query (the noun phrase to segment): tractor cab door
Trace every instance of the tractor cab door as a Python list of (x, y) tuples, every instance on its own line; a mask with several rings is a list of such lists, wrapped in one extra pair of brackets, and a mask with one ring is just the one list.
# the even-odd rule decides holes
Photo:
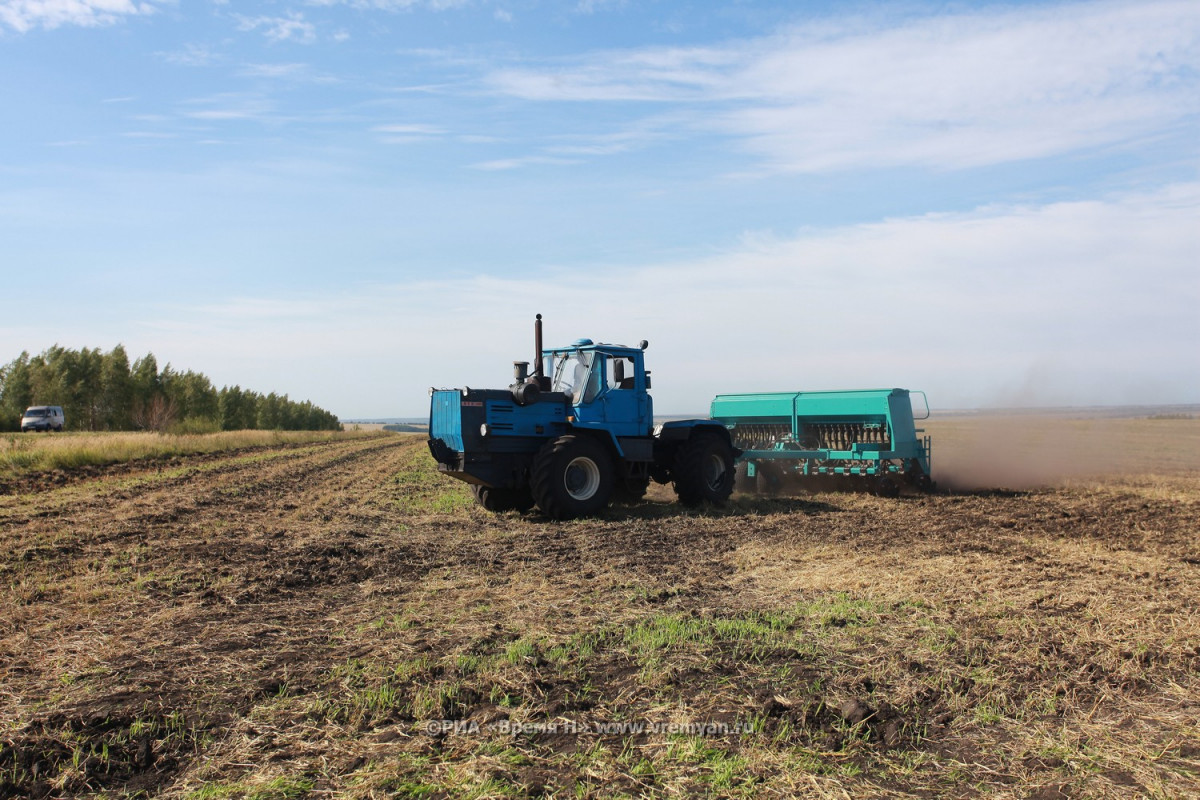
[(644, 377), (639, 375), (638, 365), (633, 357), (612, 354), (602, 356), (605, 388), (601, 396), (605, 419), (613, 434), (619, 436), (650, 436), (652, 425), (651, 400), (644, 387)]

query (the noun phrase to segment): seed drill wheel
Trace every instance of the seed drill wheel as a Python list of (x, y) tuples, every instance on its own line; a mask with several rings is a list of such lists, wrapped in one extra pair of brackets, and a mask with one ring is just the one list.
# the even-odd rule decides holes
[(748, 462), (743, 461), (737, 464), (735, 470), (735, 489), (741, 493), (750, 494), (754, 494), (758, 493), (758, 480), (759, 474), (757, 470), (755, 476), (750, 477), (748, 467)]
[(673, 472), (676, 492), (681, 503), (692, 506), (708, 503), (719, 505), (724, 504), (732, 492), (735, 478), (734, 459), (732, 449), (724, 437), (716, 433), (697, 433), (680, 446), (676, 454)]
[(494, 488), (477, 485), (472, 485), (471, 490), (478, 504), (489, 511), (498, 513), (514, 510), (522, 512), (528, 511), (534, 504), (534, 499), (529, 489)]
[(606, 507), (613, 492), (614, 475), (611, 460), (605, 448), (595, 440), (586, 436), (565, 435), (544, 445), (535, 458), (531, 475), (532, 494), (540, 510), (549, 517), (556, 519), (568, 519), (593, 514)]
[(914, 462), (910, 466), (906, 471), (906, 478), (911, 485), (919, 491), (926, 493), (932, 492), (937, 487), (931, 478), (918, 463)]

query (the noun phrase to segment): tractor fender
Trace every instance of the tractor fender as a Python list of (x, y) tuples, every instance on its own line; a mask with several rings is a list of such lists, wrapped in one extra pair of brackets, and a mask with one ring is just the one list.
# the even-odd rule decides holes
[(655, 438), (662, 443), (678, 443), (688, 440), (695, 432), (718, 432), (731, 442), (729, 430), (723, 423), (716, 420), (706, 419), (692, 419), (690, 420), (675, 420), (663, 423), (655, 429)]
[(729, 443), (735, 459), (741, 455), (742, 451), (733, 446), (729, 430), (722, 422), (710, 419), (691, 419), (689, 420), (675, 420), (663, 423), (655, 428), (654, 435), (655, 442), (654, 451), (655, 470), (652, 472), (657, 482), (666, 483), (671, 479), (670, 469), (679, 446), (698, 433), (718, 433)]
[(606, 447), (613, 458), (618, 461), (625, 459), (626, 455), (617, 437), (608, 429), (599, 425), (593, 426), (585, 424), (568, 424), (568, 432), (574, 434), (585, 435), (595, 439)]

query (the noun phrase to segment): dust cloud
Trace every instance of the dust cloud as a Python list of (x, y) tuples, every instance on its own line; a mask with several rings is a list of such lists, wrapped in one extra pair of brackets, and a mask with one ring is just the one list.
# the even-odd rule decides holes
[(924, 424), (933, 441), (933, 476), (942, 490), (1029, 489), (1060, 485), (1073, 480), (1132, 474), (1175, 474), (1200, 470), (1200, 419), (1079, 419), (1031, 414), (1006, 416), (974, 415), (933, 420)]

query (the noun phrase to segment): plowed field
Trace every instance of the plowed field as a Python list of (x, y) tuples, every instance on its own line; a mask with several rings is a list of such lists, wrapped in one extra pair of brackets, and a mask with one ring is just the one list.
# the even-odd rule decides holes
[[(1163, 472), (1052, 481), (1044, 488), (1008, 489), (1001, 485), (895, 499), (836, 494), (736, 498), (725, 510), (685, 510), (660, 486), (639, 506), (610, 508), (603, 518), (559, 524), (514, 513), (492, 516), (473, 505), (465, 486), (437, 476), (422, 437), (390, 434), (309, 445), (288, 445), (29, 477), (0, 487), (0, 797), (137, 796), (185, 798), (398, 797), (915, 797), (1200, 797), (1200, 468), (1193, 451), (1179, 455), (1178, 430), (1196, 439), (1196, 420), (1146, 428), (1175, 454)], [(942, 437), (963, 444), (965, 422)]]

